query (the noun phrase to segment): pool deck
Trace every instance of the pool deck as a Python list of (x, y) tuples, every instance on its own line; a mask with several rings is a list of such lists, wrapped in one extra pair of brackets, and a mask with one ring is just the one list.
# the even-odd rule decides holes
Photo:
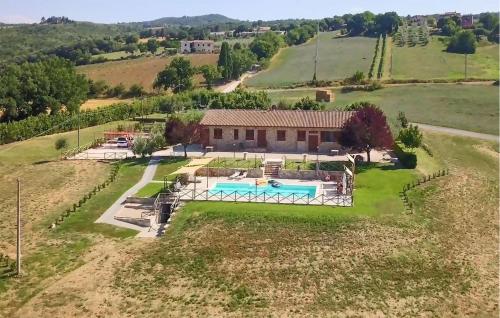
[(312, 181), (292, 179), (275, 179), (281, 183), (289, 185), (308, 186), (316, 186), (316, 194), (314, 198), (305, 198), (304, 196), (286, 195), (277, 196), (276, 194), (267, 195), (263, 194), (255, 194), (252, 192), (245, 194), (232, 193), (234, 194), (224, 194), (220, 193), (216, 194), (210, 193), (209, 190), (213, 189), (217, 183), (245, 183), (253, 185), (258, 180), (262, 180), (262, 178), (252, 178), (236, 179), (225, 177), (197, 177), (198, 183), (190, 183), (184, 189), (180, 191), (180, 199), (184, 201), (217, 201), (240, 202), (270, 203), (285, 204), (323, 205), (338, 206), (352, 206), (352, 197), (349, 195), (332, 195), (332, 184), (320, 181)]

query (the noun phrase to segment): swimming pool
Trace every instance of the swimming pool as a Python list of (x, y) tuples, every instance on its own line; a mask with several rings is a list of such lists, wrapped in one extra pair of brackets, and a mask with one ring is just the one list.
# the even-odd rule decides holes
[(255, 186), (255, 184), (249, 183), (216, 183), (215, 187), (210, 190), (210, 194), (218, 194), (222, 192), (222, 194), (231, 194), (236, 193), (240, 195), (252, 194), (261, 195), (271, 196), (284, 195), (282, 196), (293, 195), (300, 197), (305, 197), (314, 198), (316, 195), (316, 186), (312, 186), (292, 185), (283, 184), (278, 188), (273, 187), (269, 184), (262, 186)]

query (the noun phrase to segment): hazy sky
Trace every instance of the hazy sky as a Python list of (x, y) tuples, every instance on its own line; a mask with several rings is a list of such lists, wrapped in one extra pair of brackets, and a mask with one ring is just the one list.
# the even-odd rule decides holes
[(30, 22), (38, 22), (42, 16), (66, 16), (74, 20), (108, 23), (118, 22), (145, 21), (168, 16), (200, 15), (211, 13), (219, 13), (234, 18), (245, 20), (266, 20), (286, 18), (320, 18), (347, 13), (356, 13), (367, 10), (377, 13), (389, 11), (396, 11), (401, 15), (438, 13), (448, 11), (456, 11), (464, 13), (477, 13), (487, 11), (499, 11), (499, 0), (399, 0), (395, 1), (379, 0), (362, 0), (358, 1), (340, 0), (216, 0), (209, 1), (189, 0), (43, 0), (0, 0), (0, 21), (9, 23)]

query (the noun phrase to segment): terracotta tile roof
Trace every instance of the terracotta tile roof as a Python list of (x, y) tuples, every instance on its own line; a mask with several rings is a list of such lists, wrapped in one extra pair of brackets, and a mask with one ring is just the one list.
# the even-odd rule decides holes
[(341, 128), (346, 121), (351, 117), (354, 112), (350, 111), (315, 111), (293, 110), (233, 110), (223, 109), (221, 110), (207, 110), (201, 122), (201, 125), (208, 126), (228, 126), (251, 127), (272, 127), (295, 128)]

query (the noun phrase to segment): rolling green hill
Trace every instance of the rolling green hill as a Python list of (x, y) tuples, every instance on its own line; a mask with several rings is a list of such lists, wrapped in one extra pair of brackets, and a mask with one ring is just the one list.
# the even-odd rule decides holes
[[(393, 47), (393, 63), (392, 78), (397, 79), (459, 79), (464, 77), (464, 55), (445, 52), (446, 46), (443, 42), (444, 37), (432, 36), (427, 46), (402, 47), (395, 45)], [(475, 78), (498, 79), (499, 73), (499, 48), (498, 44), (491, 44), (489, 45), (483, 45), (478, 47), (476, 53), (468, 56), (468, 76)]]
[[(357, 71), (361, 71), (367, 74), (373, 57), (376, 40), (375, 38), (361, 37), (336, 38), (334, 32), (320, 33), (319, 55), (318, 72), (317, 76), (318, 80), (334, 80), (343, 79), (352, 75)], [(245, 82), (248, 86), (259, 87), (281, 87), (293, 84), (312, 80), (314, 71), (314, 62), (316, 50), (316, 38), (303, 45), (294, 46), (282, 49), (280, 53), (273, 59), (269, 68), (261, 73)]]
[(175, 26), (188, 26), (197, 27), (205, 25), (220, 24), (238, 22), (239, 20), (229, 18), (223, 15), (217, 14), (207, 14), (209, 15), (194, 16), (172, 17), (165, 17), (157, 19), (151, 21), (147, 21), (143, 22), (145, 26), (162, 26), (166, 25)]
[(97, 24), (86, 22), (75, 22), (77, 23), (50, 25), (41, 25), (37, 24), (27, 25), (18, 25), (0, 29), (0, 62), (5, 61), (12, 61), (16, 58), (26, 57), (41, 51), (47, 51), (63, 45), (70, 45), (86, 39), (101, 39), (108, 36), (111, 37), (133, 31), (140, 27), (127, 24), (122, 25), (116, 24)]

